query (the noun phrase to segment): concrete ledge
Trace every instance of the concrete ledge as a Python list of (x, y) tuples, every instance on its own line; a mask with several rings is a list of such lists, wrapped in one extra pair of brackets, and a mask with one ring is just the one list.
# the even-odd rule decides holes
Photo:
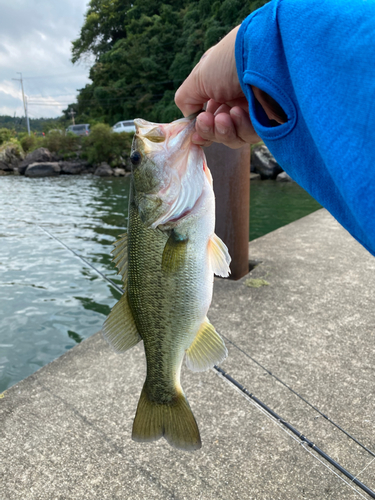
[[(360, 495), (257, 408), (211, 371), (199, 375), (183, 370), (182, 382), (200, 427), (204, 448), (193, 454), (171, 449), (164, 441), (143, 445), (130, 441), (131, 427), (145, 374), (144, 350), (141, 345), (120, 356), (114, 355), (98, 334), (89, 339), (6, 392), (0, 402), (0, 500), (101, 499), (254, 499), (258, 500), (297, 499), (357, 499)], [(220, 332), (241, 348), (242, 352), (228, 342), (229, 357), (221, 367), (375, 491), (375, 462), (374, 458), (256, 364), (244, 352), (262, 364), (375, 453), (375, 412), (374, 323), (375, 259), (348, 235), (325, 210), (320, 211), (250, 243), (250, 259), (263, 262), (241, 281), (216, 280), (210, 319)], [(248, 278), (266, 280), (270, 285), (257, 288), (245, 286)]]

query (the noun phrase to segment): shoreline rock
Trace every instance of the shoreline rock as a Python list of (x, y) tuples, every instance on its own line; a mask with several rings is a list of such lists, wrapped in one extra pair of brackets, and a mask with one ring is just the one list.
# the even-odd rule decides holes
[(277, 176), (276, 181), (279, 182), (296, 182), (284, 171)]
[(2, 145), (0, 149), (0, 171), (5, 172), (9, 172), (9, 173), (17, 171), (20, 163), (24, 158), (24, 154), (22, 153), (17, 145), (9, 142)]
[(25, 172), (25, 177), (46, 177), (57, 176), (60, 174), (61, 168), (57, 162), (40, 162), (36, 163), (33, 163), (28, 166)]
[(105, 162), (102, 162), (96, 169), (94, 173), (95, 176), (106, 177), (112, 176), (113, 175), (113, 171), (109, 164)]
[(44, 148), (39, 148), (34, 151), (26, 155), (25, 159), (21, 163), (18, 168), (18, 170), (21, 175), (25, 174), (26, 171), (29, 166), (30, 165), (35, 163), (52, 162), (53, 158), (51, 153), (48, 149)]
[(277, 175), (284, 171), (283, 170), (266, 146), (263, 144), (258, 146), (254, 147), (251, 153), (251, 164), (252, 170), (260, 175), (262, 180), (271, 179), (276, 179)]

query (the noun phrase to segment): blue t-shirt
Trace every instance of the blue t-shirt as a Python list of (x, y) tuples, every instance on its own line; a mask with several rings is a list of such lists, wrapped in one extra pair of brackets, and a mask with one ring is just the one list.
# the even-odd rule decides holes
[[(273, 0), (249, 16), (242, 24), (236, 39), (236, 64), (241, 85), (249, 104), (250, 116), (255, 129), (285, 171), (317, 200), (366, 248), (375, 256), (375, 0)], [(263, 109), (255, 99), (250, 85), (256, 86), (270, 95), (281, 105), (289, 119), (286, 123), (272, 127)]]

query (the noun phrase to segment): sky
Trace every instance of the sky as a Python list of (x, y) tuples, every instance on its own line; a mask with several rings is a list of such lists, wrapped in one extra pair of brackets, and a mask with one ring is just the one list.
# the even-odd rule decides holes
[(90, 82), (88, 77), (89, 69), (88, 63), (71, 64), (71, 42), (78, 38), (89, 0), (0, 0), (0, 115), (24, 116), (21, 88), (20, 82), (12, 80), (21, 78), (18, 72), (22, 73), (25, 93), (29, 103), (28, 109), (30, 118), (51, 117), (60, 116), (69, 103), (74, 102), (78, 90)]

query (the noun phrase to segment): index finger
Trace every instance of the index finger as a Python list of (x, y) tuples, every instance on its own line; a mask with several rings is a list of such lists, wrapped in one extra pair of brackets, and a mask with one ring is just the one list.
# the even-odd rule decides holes
[(199, 67), (200, 63), (198, 64), (179, 88), (175, 95), (175, 102), (185, 117), (197, 112), (203, 108), (203, 106), (210, 98), (203, 88), (200, 75)]

